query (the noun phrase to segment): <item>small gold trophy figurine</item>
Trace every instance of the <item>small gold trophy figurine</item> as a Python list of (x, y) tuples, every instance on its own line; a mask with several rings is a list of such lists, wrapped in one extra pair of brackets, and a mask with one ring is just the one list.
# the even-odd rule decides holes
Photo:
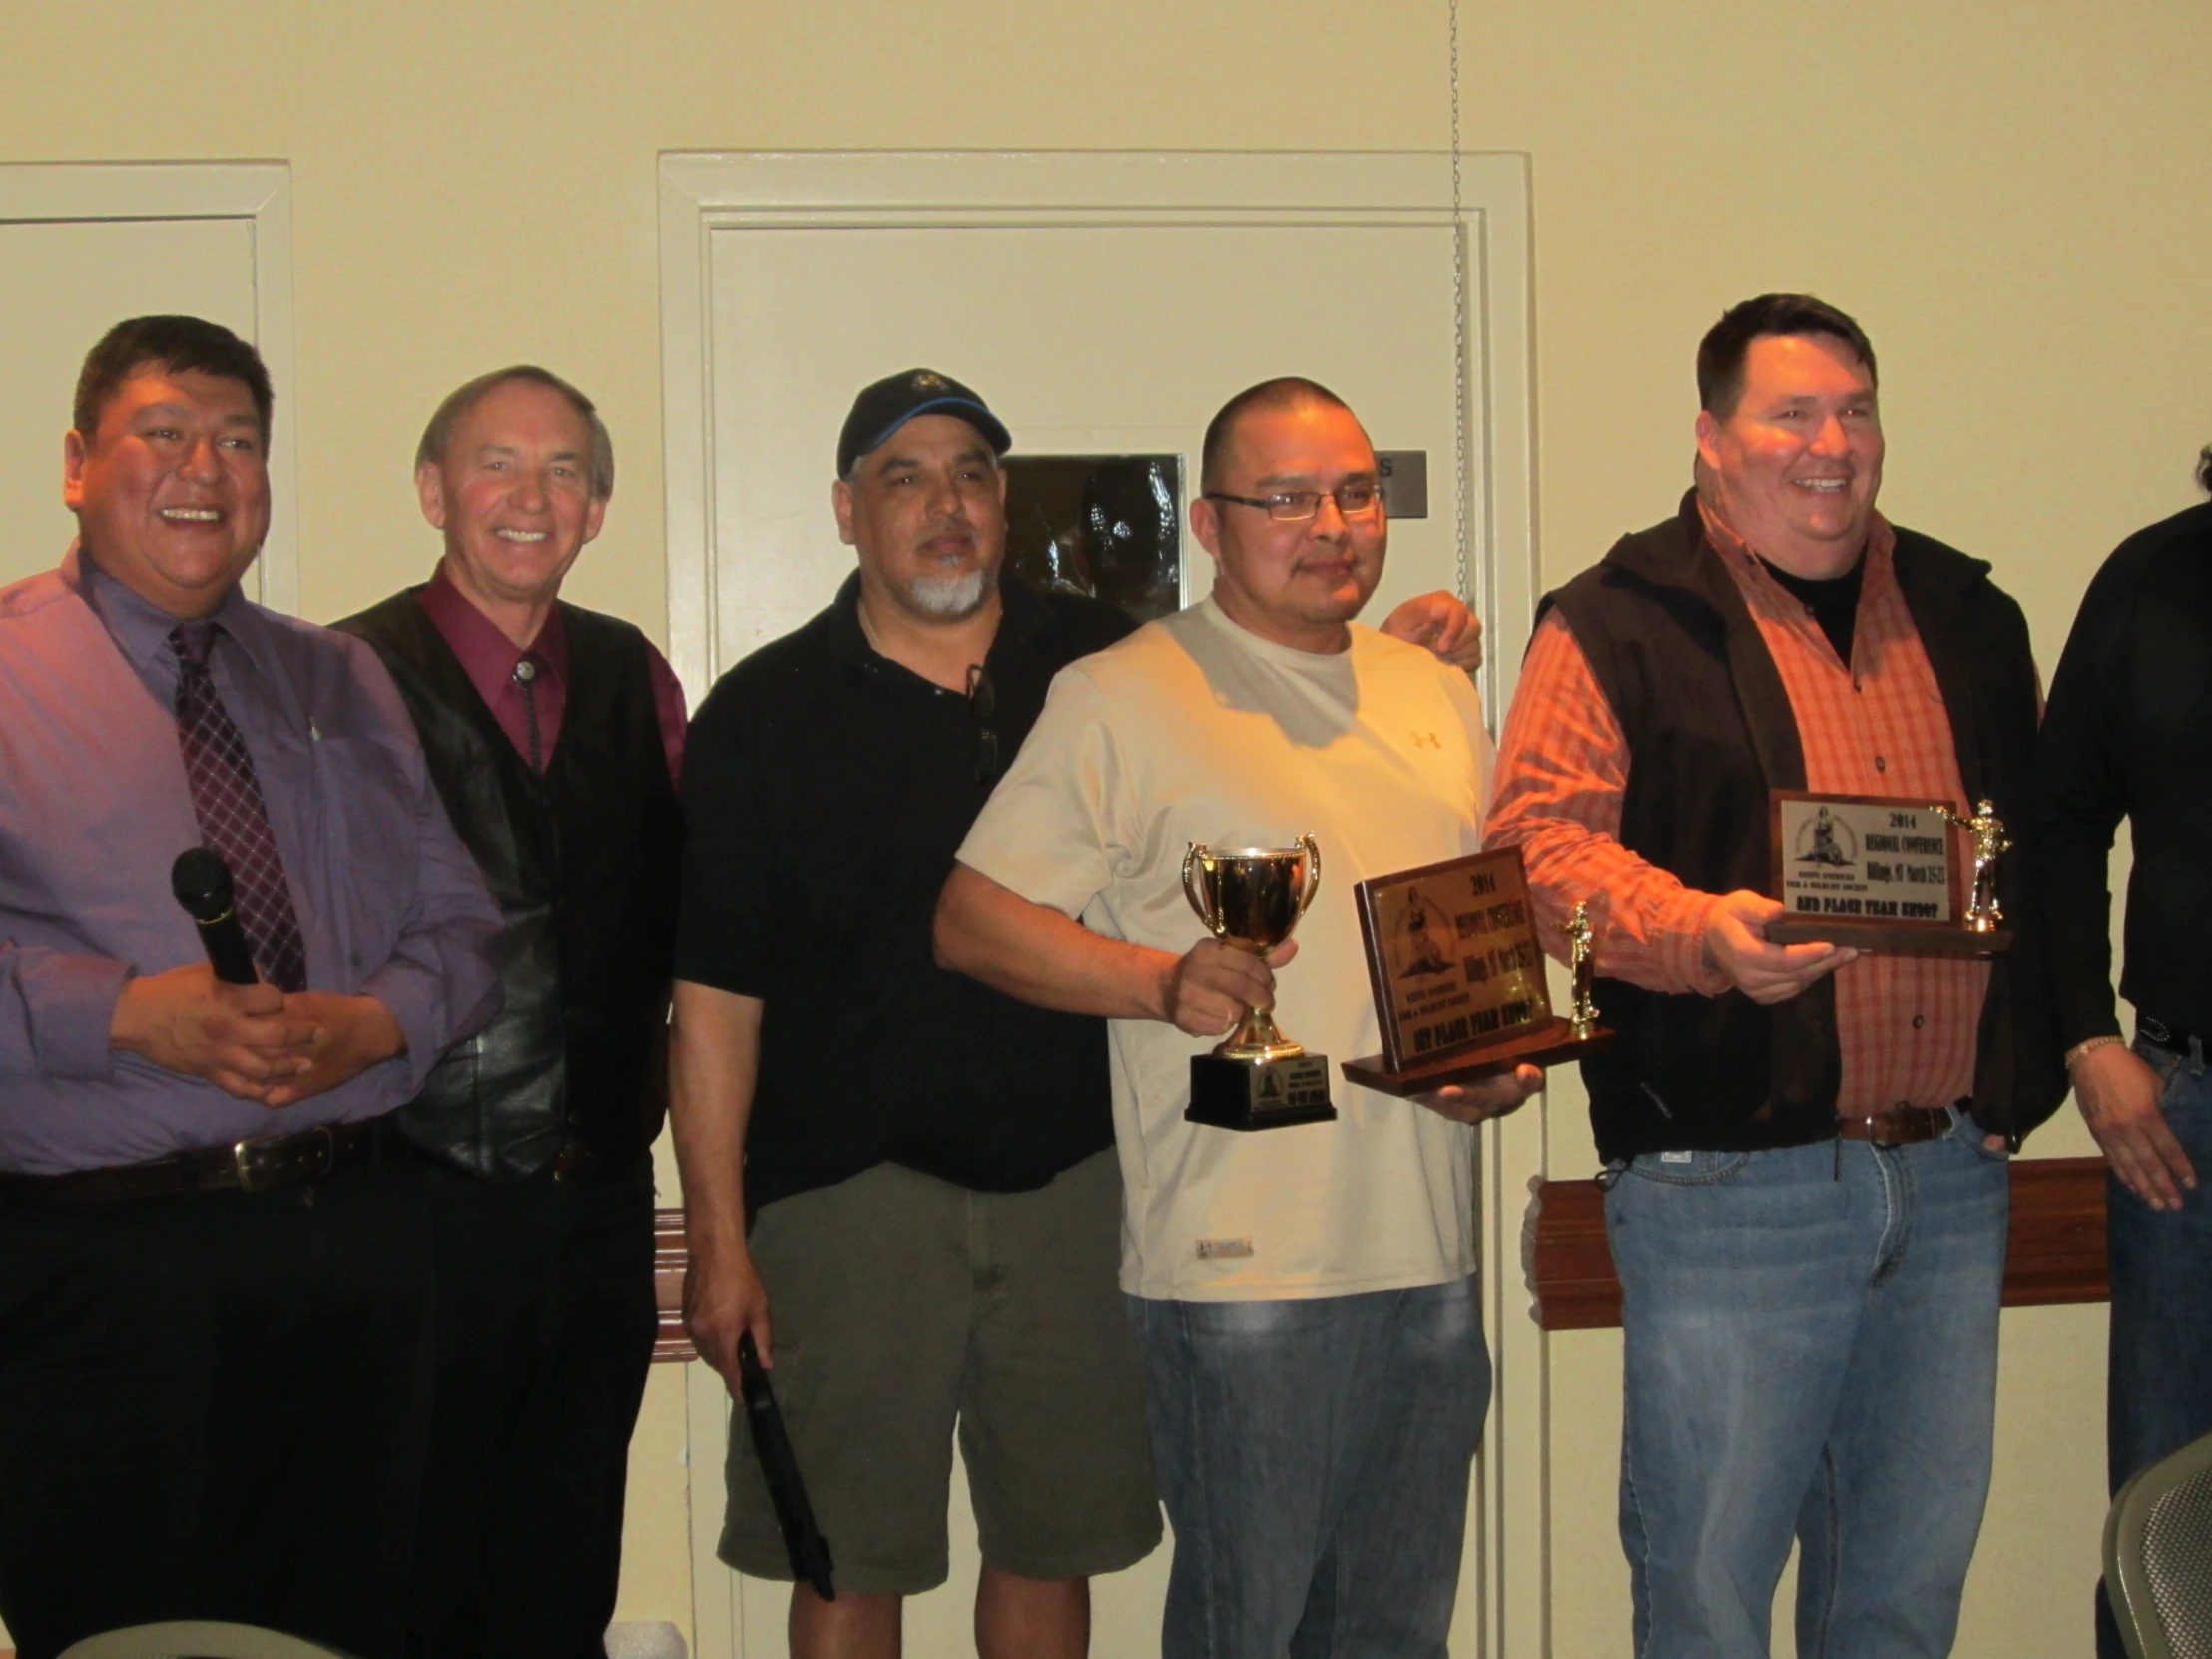
[[(1330, 1102), (1327, 1061), (1280, 1032), (1269, 1009), (1249, 1008), (1241, 1021), (1211, 1053), (1192, 1056), (1189, 1120), (1227, 1129), (1250, 1130), (1332, 1120), (1338, 1115)], [(1315, 838), (1308, 834), (1288, 848), (1217, 849), (1192, 844), (1182, 867), (1186, 897), (1208, 930), (1225, 945), (1262, 956), (1287, 939), (1320, 888), (1320, 854)]]
[(1989, 799), (1980, 799), (1971, 817), (1961, 817), (1941, 803), (1931, 804), (1931, 810), (1948, 824), (1967, 831), (1971, 837), (1973, 866), (1971, 900), (1963, 926), (1972, 933), (1992, 933), (2003, 920), (1996, 890), (1996, 861), (2013, 845)]
[(1588, 903), (1586, 899), (1577, 903), (1565, 930), (1569, 943), (1572, 980), (1572, 1001), (1568, 1018), (1570, 1036), (1577, 1041), (1588, 1039), (1595, 1031), (1599, 1012), (1594, 1003), (1593, 929), (1588, 918)]

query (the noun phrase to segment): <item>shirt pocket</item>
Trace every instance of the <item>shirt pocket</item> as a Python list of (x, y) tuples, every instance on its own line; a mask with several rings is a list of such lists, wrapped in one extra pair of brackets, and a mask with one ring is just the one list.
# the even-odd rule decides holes
[(325, 891), (324, 911), (339, 959), (312, 961), (317, 988), (351, 992), (388, 960), (418, 893), (418, 850), (427, 800), (390, 747), (370, 737), (322, 737), (313, 746), (322, 867), (318, 874)]

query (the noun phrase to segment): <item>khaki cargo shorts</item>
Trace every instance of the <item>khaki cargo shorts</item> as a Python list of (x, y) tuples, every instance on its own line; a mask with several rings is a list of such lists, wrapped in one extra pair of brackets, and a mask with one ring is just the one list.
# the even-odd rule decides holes
[[(1033, 1193), (978, 1193), (892, 1164), (763, 1208), (749, 1244), (769, 1291), (776, 1363), (770, 1376), (818, 1523), (832, 1552), (835, 1588), (857, 1593), (920, 1594), (948, 1577), (947, 1514), (955, 1423), (986, 1564), (1038, 1580), (1091, 1576), (1125, 1568), (1149, 1553), (1162, 1536), (1146, 1422), (1142, 1366), (1117, 1285), (1122, 1186), (1112, 1150), (1096, 1154)], [(751, 1576), (789, 1580), (793, 1574), (741, 1412), (733, 1417), (722, 1560)]]

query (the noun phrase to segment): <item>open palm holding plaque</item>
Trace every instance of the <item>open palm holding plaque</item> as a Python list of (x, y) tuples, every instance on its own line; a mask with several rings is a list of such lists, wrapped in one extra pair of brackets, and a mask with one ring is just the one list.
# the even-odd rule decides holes
[[(1986, 955), (2008, 950), (2013, 936), (2002, 928), (1995, 886), (1995, 862), (2011, 844), (1988, 800), (1980, 801), (1971, 814), (1922, 800), (1773, 791), (1774, 894), (1785, 908), (1764, 930), (1774, 943), (1833, 943), (1876, 952)], [(1959, 859), (1959, 831), (1970, 841), (1970, 858)]]
[[(1504, 848), (1361, 882), (1355, 891), (1384, 1052), (1341, 1064), (1347, 1079), (1401, 1097), (1511, 1072), (1522, 1064), (1546, 1065), (1594, 1052), (1613, 1036), (1595, 1025), (1595, 1010), (1579, 1006), (1573, 1020), (1553, 1015), (1520, 849)], [(1587, 930), (1575, 947), (1578, 958), (1587, 961)], [(1577, 978), (1586, 988), (1587, 968)]]

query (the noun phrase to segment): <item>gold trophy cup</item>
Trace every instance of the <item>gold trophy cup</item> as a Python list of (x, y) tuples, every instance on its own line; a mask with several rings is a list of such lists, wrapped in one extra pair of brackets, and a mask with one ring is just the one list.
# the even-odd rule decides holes
[[(1253, 1007), (1211, 1053), (1192, 1056), (1189, 1120), (1227, 1129), (1252, 1130), (1331, 1120), (1338, 1115), (1330, 1102), (1327, 1061), (1281, 1033), (1268, 1009)], [(1218, 850), (1194, 843), (1182, 864), (1184, 891), (1199, 919), (1222, 944), (1263, 957), (1289, 937), (1319, 888), (1321, 859), (1314, 836), (1304, 834), (1291, 848)]]

